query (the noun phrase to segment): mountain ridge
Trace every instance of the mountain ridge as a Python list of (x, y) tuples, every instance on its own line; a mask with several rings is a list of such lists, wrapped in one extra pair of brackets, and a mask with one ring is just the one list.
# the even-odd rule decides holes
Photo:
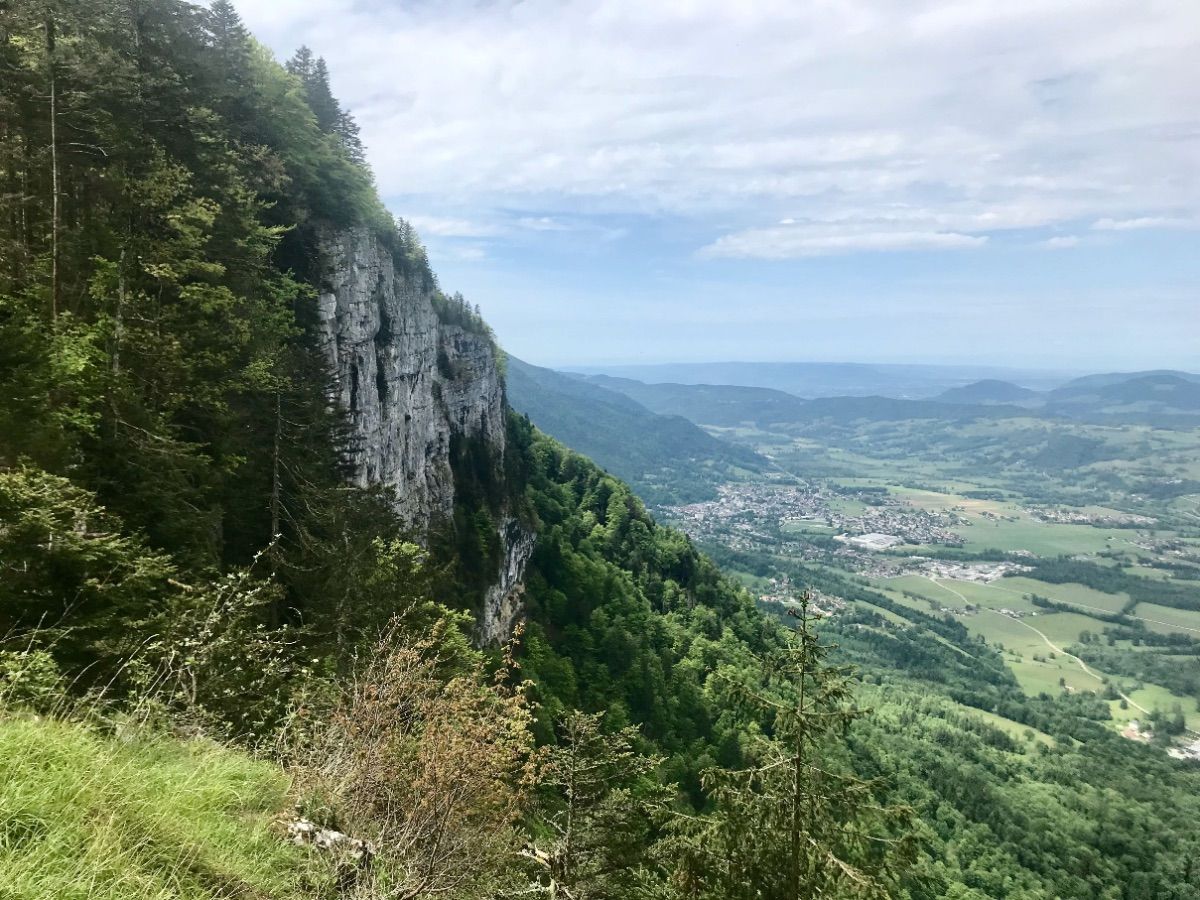
[(610, 389), (597, 382), (536, 367), (508, 355), (506, 370), (508, 400), (515, 410), (528, 416), (538, 427), (576, 451), (581, 452), (633, 485), (650, 504), (695, 502), (715, 496), (714, 486), (730, 477), (735, 468), (761, 470), (767, 461), (751, 451), (717, 440), (683, 416), (654, 413), (628, 395)]

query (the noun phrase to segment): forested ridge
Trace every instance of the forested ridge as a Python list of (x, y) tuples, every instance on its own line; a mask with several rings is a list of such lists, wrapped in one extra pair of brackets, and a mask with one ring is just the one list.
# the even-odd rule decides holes
[[(254, 41), (227, 0), (204, 7), (175, 0), (24, 0), (0, 5), (0, 812), (0, 897), (348, 897), (783, 898), (832, 897), (1197, 897), (1195, 775), (1101, 732), (1085, 698), (1024, 698), (991, 648), (974, 644), (949, 621), (930, 619), (931, 633), (884, 634), (870, 618), (818, 623), (805, 608), (769, 617), (682, 534), (657, 524), (630, 488), (510, 412), (503, 458), (465, 440), (454, 444), (455, 514), (427, 536), (407, 533), (385, 490), (346, 484), (346, 413), (329, 402), (331, 378), (314, 330), (317, 244), (323, 230), (366, 226), (389, 249), (396, 267), (431, 290), (441, 320), (486, 335), (488, 327), (460, 295), (441, 292), (416, 233), (379, 203), (354, 118), (334, 98), (324, 60), (304, 47), (283, 66)], [(491, 513), (505, 507), (538, 535), (523, 583), (524, 620), (506, 647), (477, 649), (472, 613), (497, 561)], [(968, 716), (970, 708), (1006, 716), (1050, 735), (1034, 747)], [(1168, 776), (1183, 790), (1161, 797), (1151, 785)]]

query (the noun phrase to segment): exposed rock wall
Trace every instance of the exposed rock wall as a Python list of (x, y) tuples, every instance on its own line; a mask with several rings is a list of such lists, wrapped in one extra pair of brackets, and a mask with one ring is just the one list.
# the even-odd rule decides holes
[[(505, 400), (503, 380), (489, 339), (441, 322), (425, 287), (395, 270), (391, 254), (366, 227), (325, 233), (319, 241), (322, 274), (318, 299), (319, 325), (334, 381), (334, 399), (348, 412), (353, 439), (349, 454), (353, 469), (352, 480), (361, 486), (382, 485), (393, 488), (400, 517), (420, 534), (453, 514), (455, 488), (450, 456), (451, 435), (482, 439), (501, 457), (505, 448)], [(516, 620), (520, 582), (534, 537), (516, 521), (506, 517), (500, 527), (503, 563), (485, 602), (479, 633), (488, 641), (503, 640)]]
[(499, 644), (506, 640), (523, 612), (523, 575), (534, 548), (537, 536), (515, 518), (508, 518), (501, 528), (503, 558), (497, 581), (486, 593), (477, 634), (481, 645)]

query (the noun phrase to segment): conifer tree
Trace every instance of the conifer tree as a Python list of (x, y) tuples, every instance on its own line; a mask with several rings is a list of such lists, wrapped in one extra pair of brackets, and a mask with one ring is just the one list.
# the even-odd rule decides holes
[(791, 643), (765, 662), (757, 685), (728, 677), (733, 692), (753, 714), (766, 720), (771, 736), (759, 740), (752, 766), (739, 770), (712, 769), (705, 773), (705, 784), (716, 807), (714, 814), (687, 822), (688, 837), (680, 879), (688, 897), (730, 900), (804, 900), (814, 897), (888, 897), (893, 877), (907, 864), (913, 845), (906, 831), (911, 814), (907, 808), (878, 806), (879, 779), (861, 779), (846, 767), (837, 765), (831, 750), (865, 711), (852, 705), (851, 669), (828, 663), (830, 647), (821, 644), (813, 624), (820, 617), (811, 611), (811, 597), (806, 594), (793, 614), (798, 621)]
[(349, 158), (358, 166), (365, 166), (365, 153), (357, 123), (352, 115), (342, 107), (332, 93), (327, 63), (323, 58), (315, 57), (309, 47), (302, 45), (286, 64), (287, 71), (299, 79), (304, 89), (306, 99), (322, 131), (336, 135), (341, 142)]
[(334, 132), (339, 136), (346, 151), (352, 161), (361, 166), (366, 165), (365, 149), (362, 142), (359, 127), (353, 116), (348, 111), (342, 110), (334, 126)]
[(653, 774), (661, 760), (636, 753), (637, 731), (633, 726), (606, 733), (603, 714), (569, 713), (559, 725), (558, 744), (547, 749), (539, 775), (541, 798), (537, 811), (540, 824), (550, 836), (527, 854), (543, 868), (538, 880), (552, 897), (557, 891), (575, 900), (597, 900), (628, 897), (645, 873), (641, 864), (652, 843), (657, 821), (666, 808), (671, 790), (654, 780)]
[(233, 4), (228, 0), (214, 0), (209, 11), (209, 27), (214, 48), (220, 55), (229, 75), (240, 80), (247, 70), (251, 42), (251, 38)]
[(323, 57), (318, 57), (314, 63), (312, 73), (305, 81), (308, 101), (321, 130), (332, 134), (342, 114), (340, 105), (332, 93), (327, 65)]
[(307, 86), (308, 79), (312, 77), (313, 65), (313, 55), (311, 49), (303, 44), (286, 64), (287, 71), (300, 79), (301, 83)]

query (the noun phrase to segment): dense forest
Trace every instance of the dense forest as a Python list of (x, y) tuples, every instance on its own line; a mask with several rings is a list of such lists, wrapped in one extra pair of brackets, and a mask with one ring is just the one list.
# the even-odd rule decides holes
[[(443, 322), (489, 336), (476, 308), (439, 288), (417, 234), (378, 201), (354, 118), (334, 98), (325, 61), (304, 47), (283, 66), (250, 36), (228, 0), (202, 7), (177, 0), (28, 0), (0, 5), (0, 830), (0, 897), (105, 897), (519, 897), (793, 900), (811, 897), (1200, 897), (1196, 858), (1197, 774), (1103, 732), (1086, 698), (1023, 696), (992, 649), (946, 619), (886, 632), (869, 616), (822, 623), (805, 607), (767, 615), (682, 534), (657, 524), (628, 486), (509, 412), (503, 459), (459, 441), (455, 444), (456, 509), (427, 536), (406, 530), (386, 489), (347, 485), (347, 412), (329, 401), (331, 378), (314, 329), (317, 238), (328, 229), (368, 227), (389, 250), (396, 268), (425, 285)], [(503, 505), (538, 535), (524, 579), (524, 620), (504, 647), (475, 648), (473, 615), (496, 563), (491, 514)], [(970, 717), (971, 709), (1004, 715), (1043, 737), (1023, 741)], [(794, 574), (824, 590), (860, 591), (811, 571)]]

